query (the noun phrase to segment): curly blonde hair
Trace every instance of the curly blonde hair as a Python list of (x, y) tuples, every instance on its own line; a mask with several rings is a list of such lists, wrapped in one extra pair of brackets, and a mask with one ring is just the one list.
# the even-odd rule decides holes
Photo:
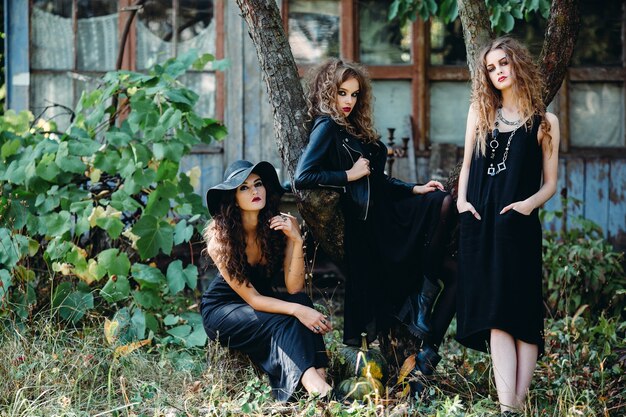
[[(373, 126), (372, 107), (372, 94), (369, 76), (365, 68), (353, 62), (347, 62), (336, 58), (332, 58), (309, 71), (307, 78), (308, 89), (305, 95), (308, 111), (308, 122), (312, 121), (316, 117), (325, 115), (330, 117), (339, 125), (343, 127), (352, 135), (366, 142), (374, 142), (380, 137)], [(352, 111), (348, 117), (339, 112), (336, 105), (339, 86), (350, 78), (355, 78), (359, 84), (358, 98)]]
[(544, 133), (541, 143), (542, 149), (551, 149), (550, 124), (545, 116), (546, 108), (542, 98), (544, 87), (544, 82), (540, 72), (526, 47), (511, 37), (501, 37), (494, 40), (482, 49), (477, 57), (472, 85), (471, 102), (477, 112), (478, 119), (477, 121), (475, 151), (485, 155), (486, 150), (487, 134), (493, 127), (495, 122), (497, 109), (502, 106), (502, 94), (491, 82), (487, 68), (486, 59), (487, 54), (498, 49), (502, 50), (507, 56), (514, 82), (512, 86), (514, 95), (517, 99), (516, 105), (521, 115), (521, 120), (527, 120), (525, 128), (532, 128), (534, 115), (540, 116), (541, 120), (540, 125)]

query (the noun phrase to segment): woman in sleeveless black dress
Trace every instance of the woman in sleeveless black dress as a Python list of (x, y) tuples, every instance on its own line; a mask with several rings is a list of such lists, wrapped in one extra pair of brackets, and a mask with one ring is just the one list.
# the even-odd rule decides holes
[[(274, 397), (280, 401), (289, 401), (300, 384), (310, 393), (316, 393), (324, 397), (330, 393), (331, 387), (326, 381), (327, 357), (322, 336), (333, 329), (328, 317), (315, 310), (311, 301), (304, 293), (304, 259), (301, 234), (296, 219), (291, 215), (278, 214), (278, 205), (282, 191), (274, 167), (266, 161), (254, 165), (247, 161), (236, 161), (227, 168), (223, 182), (207, 191), (207, 205), (213, 218), (204, 232), (209, 254), (220, 272), (202, 297), (201, 310), (204, 327), (209, 337), (246, 354), (268, 375)], [(272, 287), (273, 277), (282, 274), (288, 294), (282, 295), (275, 293)]]
[[(341, 207), (345, 222), (344, 238), (346, 277), (344, 312), (344, 344), (359, 346), (362, 332), (367, 333), (368, 341), (387, 331), (395, 319), (400, 319), (415, 336), (424, 341), (421, 351), (417, 352), (415, 373), (431, 374), (441, 358), (437, 351), (454, 314), (456, 301), (455, 276), (447, 277), (442, 274), (442, 265), (455, 215), (453, 200), (438, 181), (431, 181), (424, 185), (409, 184), (385, 175), (387, 148), (379, 140), (372, 122), (370, 82), (364, 69), (357, 64), (334, 59), (330, 59), (312, 71), (307, 94), (309, 116), (313, 122), (308, 144), (298, 163), (294, 184), (297, 189), (326, 188), (341, 192)], [(420, 390), (420, 384), (411, 384), (414, 393)], [(440, 279), (445, 287), (441, 293)]]
[(457, 338), (464, 346), (483, 351), (490, 351), (501, 410), (506, 413), (522, 409), (538, 355), (544, 353), (541, 250), (542, 240), (538, 209), (556, 192), (559, 133), (557, 117), (546, 111), (541, 97), (542, 84), (539, 72), (527, 50), (511, 38), (499, 38), (480, 51), (476, 64), (465, 141), (465, 153), (460, 176), (457, 206), (460, 214), (459, 273), (459, 290), (457, 316)]

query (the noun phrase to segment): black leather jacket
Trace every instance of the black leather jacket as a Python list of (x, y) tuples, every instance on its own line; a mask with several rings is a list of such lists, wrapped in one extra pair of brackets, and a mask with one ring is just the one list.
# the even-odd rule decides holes
[[(387, 148), (382, 142), (378, 141), (368, 145), (348, 133), (328, 116), (320, 116), (314, 121), (307, 146), (299, 161), (295, 175), (294, 185), (296, 189), (329, 188), (342, 193), (349, 198), (353, 210), (360, 220), (367, 220), (371, 199), (371, 191), (372, 181), (379, 181), (388, 197), (404, 197), (412, 195), (413, 185), (388, 176), (384, 172), (387, 155)], [(370, 175), (363, 177), (356, 181), (348, 182), (346, 171), (350, 169), (361, 155), (370, 161)]]

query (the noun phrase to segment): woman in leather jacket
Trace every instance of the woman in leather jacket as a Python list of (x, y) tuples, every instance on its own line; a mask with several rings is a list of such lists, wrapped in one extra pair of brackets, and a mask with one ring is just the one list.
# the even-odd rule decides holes
[[(341, 192), (341, 206), (345, 221), (344, 233), (346, 280), (344, 314), (344, 344), (359, 346), (361, 333), (366, 332), (369, 343), (399, 319), (413, 334), (424, 342), (416, 357), (416, 371), (430, 375), (441, 358), (436, 351), (455, 312), (455, 278), (446, 279), (442, 293), (440, 282), (443, 259), (456, 213), (452, 198), (437, 180), (423, 185), (407, 183), (384, 174), (388, 150), (373, 127), (371, 87), (367, 72), (359, 65), (332, 58), (311, 71), (307, 93), (308, 115), (312, 122), (309, 142), (298, 163), (294, 184), (296, 189), (326, 188)], [(420, 390), (420, 384), (412, 384), (413, 391)], [(432, 324), (433, 306), (437, 299), (437, 303)]]

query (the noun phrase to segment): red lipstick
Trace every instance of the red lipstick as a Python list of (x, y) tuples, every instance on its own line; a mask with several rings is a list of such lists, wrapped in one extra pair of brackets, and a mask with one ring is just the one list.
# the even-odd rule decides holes
[(351, 107), (344, 107), (341, 109), (345, 112), (349, 112), (351, 111)]
[(507, 78), (504, 76), (502, 76), (498, 78), (498, 82), (502, 82)]
[(255, 196), (252, 200), (252, 202), (256, 202), (261, 201), (261, 198), (257, 196), (256, 198)]

